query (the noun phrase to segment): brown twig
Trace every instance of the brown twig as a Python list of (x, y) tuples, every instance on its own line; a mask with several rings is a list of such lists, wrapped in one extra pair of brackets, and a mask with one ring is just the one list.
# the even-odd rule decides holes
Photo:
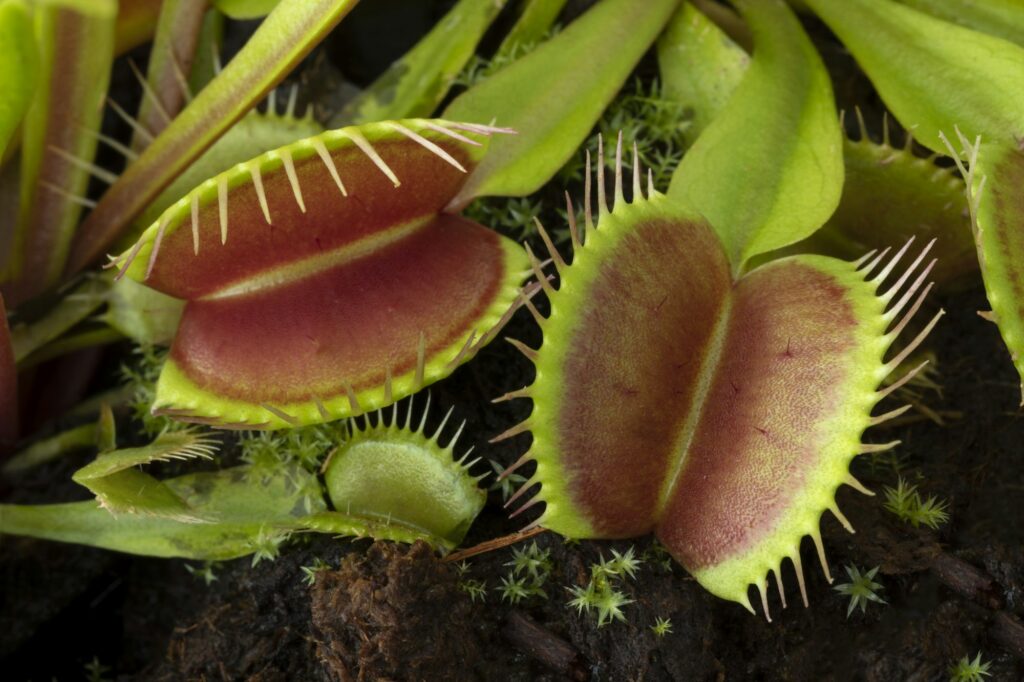
[(530, 538), (547, 531), (547, 529), (540, 527), (536, 527), (531, 529), (504, 536), (487, 541), (466, 549), (455, 552), (447, 556), (442, 560), (445, 562), (451, 562), (458, 561), (473, 556), (496, 550)]

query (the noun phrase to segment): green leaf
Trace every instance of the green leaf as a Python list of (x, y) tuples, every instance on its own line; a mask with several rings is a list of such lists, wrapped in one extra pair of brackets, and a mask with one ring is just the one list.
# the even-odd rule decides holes
[(15, 359), (19, 364), (32, 353), (58, 338), (67, 331), (85, 319), (102, 304), (106, 296), (109, 284), (99, 278), (93, 278), (85, 281), (61, 298), (58, 303), (43, 316), (29, 323), (22, 322), (11, 328), (11, 340)]
[(331, 120), (330, 127), (412, 117), (430, 116), (445, 96), (455, 78), (472, 55), (484, 33), (505, 4), (507, 0), (460, 0), (435, 26), (432, 30), (403, 57), (391, 65), (375, 82), (349, 103)]
[(145, 132), (136, 131), (133, 141), (133, 148), (142, 149), (156, 135), (162, 131), (179, 112), (190, 96), (183, 78), (190, 72), (199, 44), (199, 39), (206, 12), (207, 2), (194, 0), (162, 0), (159, 18), (149, 60), (142, 98), (136, 119)]
[(827, 220), (839, 202), (843, 180), (842, 138), (828, 75), (819, 56), (794, 15), (781, 0), (737, 2), (754, 33), (755, 51), (749, 69), (723, 110), (686, 154), (673, 179), (668, 196), (689, 204), (706, 216), (721, 238), (736, 275), (750, 257), (796, 242), (814, 232)]
[(734, 42), (713, 22), (687, 1), (676, 12), (658, 43), (658, 59), (664, 95), (683, 104), (691, 114), (686, 134), (691, 141), (699, 136), (724, 107), (746, 72), (750, 59), (744, 50)]
[(41, 464), (54, 460), (65, 454), (94, 447), (97, 439), (97, 424), (87, 423), (39, 441), (20, 451), (5, 462), (0, 470), (7, 475), (23, 472)]
[(1006, 41), (946, 22), (888, 0), (806, 0), (806, 4), (818, 14), (840, 38), (870, 78), (889, 109), (906, 128), (913, 130), (916, 139), (928, 148), (941, 153), (949, 153), (939, 134), (954, 139), (954, 125), (971, 140), (980, 134), (985, 142), (1011, 143), (1024, 134), (1024, 89), (1020, 86), (1024, 67), (1024, 49)]
[(523, 9), (518, 19), (506, 36), (496, 54), (510, 54), (517, 45), (537, 44), (543, 39), (557, 19), (568, 0), (525, 0)]
[(20, 171), (20, 206), (11, 255), (3, 281), (9, 304), (13, 306), (57, 284), (63, 272), (66, 258), (85, 198), (93, 161), (112, 60), (117, 4), (115, 0), (99, 0), (89, 3), (55, 0), (37, 5), (34, 17), (34, 29), (40, 57), (40, 67), (33, 102), (24, 119)]
[(1020, 44), (1024, 46), (1024, 4), (1019, 0), (898, 0), (904, 4), (928, 13), (938, 18)]
[(33, 92), (36, 84), (39, 58), (33, 34), (31, 18), (27, 4), (22, 0), (4, 0), (0, 5), (0, 42), (3, 46), (3, 58), (0, 62), (0, 91), (3, 95), (0, 99), (0, 161), (4, 156), (6, 147), (21, 121), (32, 99)]
[(0, 505), (0, 532), (88, 545), (141, 555), (216, 560), (232, 559), (253, 553), (270, 538), (281, 538), (311, 515), (317, 515), (326, 509), (315, 476), (296, 466), (285, 466), (272, 469), (242, 466), (219, 471), (185, 475), (164, 482), (165, 487), (190, 509), (199, 510), (205, 518), (217, 520), (209, 523), (191, 523), (149, 514), (122, 514), (116, 517), (92, 501), (64, 504), (36, 505)]
[(223, 70), (179, 115), (128, 169), (103, 197), (78, 230), (68, 268), (69, 272), (75, 272), (90, 264), (105, 251), (132, 220), (141, 213), (155, 197), (264, 96), (357, 4), (358, 0), (282, 0), (242, 49)]
[(253, 19), (265, 16), (271, 12), (278, 4), (281, 0), (212, 0), (212, 5), (230, 18), (238, 20)]
[(451, 204), (460, 208), (479, 196), (522, 196), (532, 193), (549, 180), (577, 150), (595, 123), (667, 21), (679, 0), (651, 0), (641, 3), (630, 0), (603, 0), (554, 38), (461, 95), (445, 110), (445, 118), (487, 124), (493, 121), (519, 131), (519, 135), (493, 141), (486, 157)]

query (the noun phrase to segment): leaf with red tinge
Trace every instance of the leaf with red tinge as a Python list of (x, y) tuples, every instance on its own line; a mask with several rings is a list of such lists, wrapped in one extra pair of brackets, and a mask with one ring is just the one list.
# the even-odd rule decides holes
[(819, 256), (800, 256), (767, 263), (733, 282), (726, 252), (710, 224), (694, 210), (649, 188), (645, 199), (638, 172), (633, 176), (633, 203), (624, 202), (619, 147), (613, 211), (606, 207), (603, 178), (599, 175), (598, 225), (587, 224), (585, 244), (580, 244), (575, 224), (570, 223), (576, 253), (570, 267), (552, 254), (561, 281), (556, 289), (534, 263), (551, 303), (550, 317), (540, 319), (545, 341), (534, 353), (537, 381), (507, 398), (531, 398), (535, 408), (525, 422), (503, 435), (531, 432), (533, 446), (509, 472), (534, 459), (537, 468), (514, 498), (535, 493), (516, 513), (542, 501), (546, 508), (534, 523), (571, 537), (626, 538), (653, 532), (708, 591), (751, 608), (747, 588), (757, 586), (767, 615), (767, 573), (779, 574), (784, 558), (792, 559), (803, 591), (799, 543), (810, 534), (821, 548), (818, 521), (826, 509), (845, 522), (833, 499), (839, 485), (861, 486), (847, 472), (854, 455), (881, 448), (860, 443), (862, 431), (892, 414), (872, 417), (872, 408), (896, 388), (877, 388), (922, 340), (941, 313), (904, 349), (887, 360), (886, 351), (921, 305), (930, 287), (922, 286), (931, 266), (921, 269), (928, 248), (897, 278), (896, 268), (911, 243), (886, 262), (886, 254), (852, 263)]
[(133, 140), (133, 148), (138, 149), (145, 147), (147, 142), (162, 131), (179, 112), (190, 96), (187, 81), (199, 43), (199, 39), (208, 4), (206, 0), (163, 0), (152, 48), (150, 52), (146, 78), (143, 82), (143, 96), (136, 119), (142, 131), (137, 130)]
[(40, 51), (40, 71), (34, 99), (23, 123), (20, 174), (20, 208), (7, 270), (0, 278), (9, 304), (13, 306), (46, 290), (59, 282), (83, 205), (91, 204), (85, 197), (91, 173), (95, 172), (92, 162), (113, 55), (113, 36), (117, 5), (114, 0), (98, 0), (90, 3), (62, 2), (42, 3), (35, 7), (36, 42)]
[(336, 419), (387, 405), (450, 373), (492, 338), (520, 298), (518, 284), (529, 270), (525, 257), (510, 241), (471, 221), (442, 211), (480, 160), (488, 137), (500, 129), (417, 119), (377, 123), (331, 131), (267, 153), (210, 179), (171, 206), (134, 246), (112, 262), (115, 267), (159, 291), (188, 301), (158, 387), (154, 409), (182, 418), (213, 424), (271, 428)]
[(282, 0), (242, 49), (215, 79), (200, 92), (110, 188), (78, 229), (68, 264), (70, 274), (79, 271), (98, 259), (153, 199), (226, 131), (259, 101), (357, 4), (358, 0)]

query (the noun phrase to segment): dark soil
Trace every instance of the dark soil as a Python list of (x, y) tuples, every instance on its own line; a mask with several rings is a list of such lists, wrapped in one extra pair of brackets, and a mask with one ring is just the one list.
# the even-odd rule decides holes
[[(864, 456), (854, 463), (854, 474), (874, 491), (896, 483), (897, 474), (950, 503), (951, 520), (937, 532), (910, 527), (882, 508), (883, 500), (843, 489), (837, 502), (859, 532), (850, 536), (829, 513), (821, 523), (832, 574), (844, 581), (843, 566), (878, 567), (885, 601), (847, 617), (847, 600), (828, 585), (809, 540), (802, 549), (811, 607), (800, 606), (795, 578), (787, 574), (788, 610), (772, 596), (773, 623), (708, 594), (678, 567), (651, 559), (651, 541), (567, 543), (549, 532), (536, 537), (537, 545), (551, 552), (553, 570), (544, 587), (547, 594), (512, 605), (502, 601), (498, 587), (513, 553), (509, 547), (470, 558), (466, 577), (425, 547), (307, 537), (291, 543), (276, 561), (240, 560), (214, 565), (212, 584), (185, 569), (197, 563), (130, 557), (93, 549), (0, 537), (0, 669), (4, 680), (393, 680), (946, 680), (951, 663), (979, 651), (992, 663), (993, 680), (1024, 680), (1024, 432), (1016, 375), (995, 327), (974, 314), (987, 306), (980, 289), (937, 298), (949, 313), (931, 337), (943, 393), (925, 392), (920, 400), (944, 418), (941, 427), (919, 412), (867, 434), (879, 442), (902, 439), (894, 455)], [(497, 342), (433, 390), (434, 399), (468, 421), (462, 443), (507, 466), (527, 447), (527, 436), (488, 447), (487, 440), (526, 415), (527, 400), (491, 405), (489, 399), (530, 382), (532, 366), (506, 344)], [(635, 580), (625, 582), (627, 620), (598, 628), (594, 618), (567, 607), (569, 587), (586, 584), (594, 561), (630, 547), (647, 558)], [(69, 474), (89, 459), (83, 455), (41, 467), (0, 486), (3, 501), (28, 502), (85, 499)], [(496, 491), (466, 540), (467, 546), (517, 531), (525, 521), (508, 520)], [(526, 314), (519, 313), (506, 332), (536, 347), (540, 335)], [(474, 601), (459, 586), (466, 578), (487, 582), (487, 599)], [(317, 558), (331, 566), (308, 585), (302, 570)], [(657, 618), (671, 618), (672, 632), (660, 638), (649, 629)], [(412, 31), (424, 31), (436, 18), (426, 11)], [(366, 66), (367, 81), (380, 66)]]

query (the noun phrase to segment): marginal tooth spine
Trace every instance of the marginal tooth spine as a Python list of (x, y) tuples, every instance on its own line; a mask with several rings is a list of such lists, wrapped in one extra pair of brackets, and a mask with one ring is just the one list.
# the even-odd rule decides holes
[(599, 218), (604, 216), (609, 213), (607, 202), (605, 180), (605, 171), (603, 143), (603, 137), (599, 133), (598, 138), (597, 184)]
[(464, 166), (460, 163), (448, 152), (434, 142), (424, 137), (404, 126), (395, 122), (389, 122), (388, 125), (393, 129), (416, 142), (442, 159), (463, 173), (467, 172)]
[(431, 438), (432, 441), (436, 444), (441, 433), (445, 427), (453, 412), (455, 406), (453, 406), (448, 409), (440, 424), (435, 431)]
[(633, 192), (632, 201), (635, 203), (643, 198), (641, 183), (641, 173), (637, 142), (634, 140), (632, 147), (632, 166)]
[(915, 238), (911, 237), (896, 253), (882, 269), (882, 270), (873, 277), (869, 282), (877, 287), (881, 286), (902, 258), (913, 243)]
[(929, 360), (925, 360), (903, 376), (897, 381), (883, 389), (876, 392), (876, 402), (881, 401), (903, 386), (921, 371), (925, 366), (929, 364)]
[(297, 425), (300, 421), (293, 416), (269, 404), (262, 404), (261, 407), (275, 416), (291, 425)]
[(779, 591), (782, 607), (784, 609), (788, 608), (786, 596), (781, 574), (782, 563), (781, 560), (779, 564), (773, 571), (774, 575), (778, 591)]
[(834, 502), (830, 505), (829, 509), (832, 513), (849, 533), (854, 534), (855, 530), (850, 522), (840, 510), (837, 504)]
[(508, 508), (515, 503), (538, 483), (532, 476), (531, 478), (524, 482), (510, 497), (504, 504), (503, 508)]
[(359, 133), (353, 130), (347, 129), (344, 134), (363, 152), (392, 183), (397, 189), (401, 184), (394, 172), (384, 161), (368, 141)]
[(225, 175), (220, 175), (217, 180), (217, 187), (219, 214), (219, 218), (221, 234), (221, 245), (226, 243), (228, 228), (228, 216), (227, 179)]
[(613, 210), (624, 204), (622, 162), (622, 133), (621, 129), (618, 133), (616, 146), (615, 159), (614, 197), (612, 206)]
[(863, 269), (865, 276), (869, 276), (870, 274), (877, 266), (888, 254), (890, 250), (890, 247), (886, 247), (873, 258)]
[(934, 258), (929, 264), (919, 275), (915, 282), (910, 286), (897, 303), (892, 306), (885, 314), (887, 321), (894, 319), (912, 298), (916, 292), (924, 282), (937, 261)]
[(567, 215), (569, 226), (570, 235), (574, 256), (574, 263), (578, 251), (582, 248), (582, 243), (577, 224), (574, 206), (571, 200), (570, 194), (567, 190), (565, 193)]
[(529, 398), (531, 395), (529, 390), (529, 386), (527, 386), (517, 390), (505, 393), (501, 396), (494, 398), (491, 402), (495, 404), (509, 401), (515, 399)]
[(759, 593), (764, 614), (767, 622), (771, 623), (772, 621), (769, 608), (767, 596), (767, 579), (763, 579), (754, 585)]
[(901, 407), (871, 418), (869, 422), (869, 426), (875, 426), (896, 418), (902, 415), (912, 408), (912, 405), (908, 404)]
[(508, 429), (497, 436), (489, 440), (489, 443), (494, 444), (524, 433), (530, 430), (530, 423), (528, 419)]
[(804, 574), (798, 545), (791, 555), (791, 561), (793, 562), (795, 574), (797, 579), (799, 589), (804, 607), (807, 608), (809, 605)]
[(148, 262), (144, 279), (148, 280), (152, 273), (168, 223), (170, 219), (170, 215), (165, 213), (160, 223), (153, 245)]
[(887, 451), (895, 447), (902, 442), (899, 440), (894, 440), (886, 443), (876, 444), (865, 443), (860, 445), (856, 454), (858, 455), (875, 453)]
[(867, 488), (857, 479), (853, 475), (848, 473), (844, 481), (848, 485), (865, 495), (869, 496), (873, 496), (876, 494)]
[(289, 149), (281, 149), (280, 154), (294, 197), (301, 211), (305, 214), (306, 210), (301, 190), (297, 176), (293, 158)]
[(54, 145), (49, 145), (50, 151), (78, 168), (83, 170), (107, 184), (112, 184), (118, 180), (118, 175), (102, 168), (88, 161), (81, 159), (74, 155)]
[(924, 340), (945, 313), (945, 311), (940, 309), (932, 318), (921, 332), (896, 356), (884, 366), (886, 371), (890, 372), (900, 365)]
[(536, 495), (514, 511), (509, 514), (509, 519), (514, 518), (531, 508), (544, 500), (538, 495)]
[[(524, 355), (528, 359), (534, 362), (536, 362), (538, 355), (538, 350), (531, 348), (521, 341), (517, 339), (506, 337), (506, 341), (509, 343)], [(526, 390), (525, 388), (519, 390)]]
[(250, 175), (252, 179), (254, 188), (266, 222), (268, 224), (272, 224), (269, 208), (263, 185), (261, 172), (258, 164), (252, 164), (249, 168)]
[(815, 528), (811, 536), (816, 548), (822, 568), (824, 574), (828, 583), (831, 584), (833, 581), (829, 568), (824, 548), (819, 529)]
[(191, 226), (193, 242), (194, 255), (198, 255), (199, 249), (199, 194), (194, 192), (191, 197)]
[(359, 416), (365, 414), (358, 399), (358, 397), (350, 384), (346, 382), (344, 389), (348, 399), (350, 407), (354, 416)]
[(424, 127), (448, 136), (460, 142), (474, 146), (482, 146), (482, 143), (463, 135), (443, 126), (438, 125), (430, 121), (423, 122)]
[(891, 300), (902, 287), (933, 247), (936, 241), (934, 238), (927, 243), (925, 247), (918, 256), (904, 272), (901, 276), (886, 293), (879, 297), (887, 303)]
[(323, 142), (318, 136), (310, 140), (313, 147), (327, 169), (339, 190), (343, 196), (348, 197), (347, 192), (340, 177), (336, 166), (329, 152)]
[(525, 244), (525, 249), (531, 264), (532, 271), (537, 281), (543, 288), (546, 293), (550, 296), (554, 295), (555, 290), (549, 281), (547, 275), (543, 272), (541, 264), (534, 254), (529, 244)]
[(538, 232), (548, 251), (552, 261), (555, 265), (557, 271), (561, 274), (566, 269), (567, 265), (555, 247), (547, 231), (544, 227), (539, 218), (535, 217), (533, 219), (537, 228)]

